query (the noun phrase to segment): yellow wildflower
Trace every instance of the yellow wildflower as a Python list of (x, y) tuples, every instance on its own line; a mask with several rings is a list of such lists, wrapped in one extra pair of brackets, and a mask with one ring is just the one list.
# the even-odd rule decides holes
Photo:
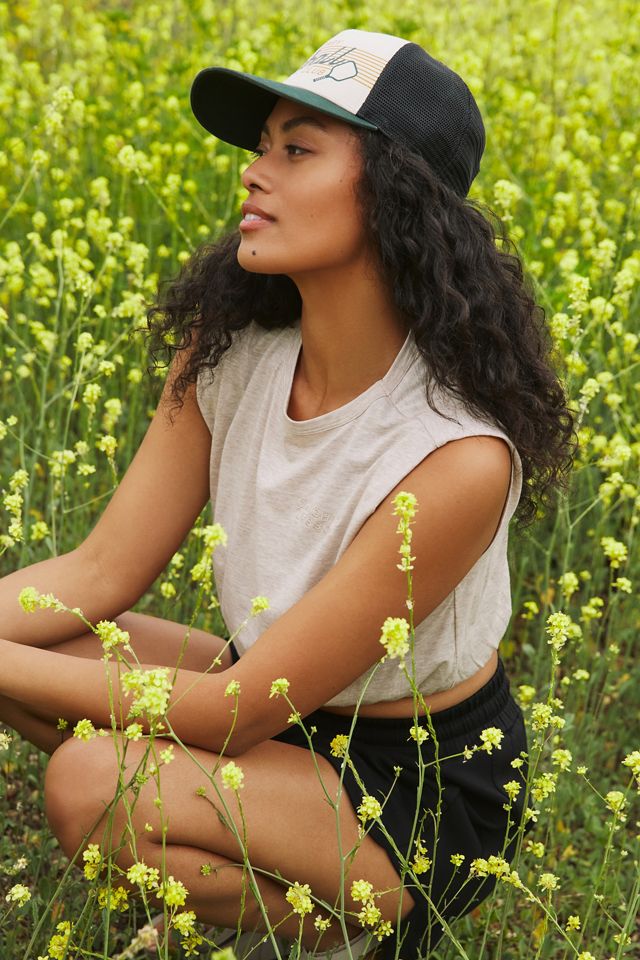
[(338, 757), (344, 757), (348, 744), (348, 736), (344, 734), (337, 734), (330, 743), (330, 751), (333, 756)]
[(160, 899), (164, 898), (168, 907), (173, 906), (183, 906), (188, 895), (188, 891), (182, 882), (175, 880), (171, 874), (168, 879), (159, 886), (155, 896)]
[(289, 691), (289, 681), (285, 678), (278, 678), (273, 681), (271, 685), (269, 697), (284, 695)]
[(20, 906), (22, 906), (28, 902), (31, 898), (31, 893), (27, 887), (22, 884), (14, 884), (5, 896), (5, 900), (10, 903), (15, 901)]
[(97, 733), (93, 724), (90, 720), (85, 718), (78, 721), (75, 726), (73, 732), (73, 736), (83, 741), (87, 742), (94, 738)]
[(293, 885), (289, 887), (284, 898), (293, 906), (293, 911), (302, 917), (306, 914), (312, 912), (313, 906), (311, 899), (311, 889), (307, 883), (301, 885), (296, 881)]
[(370, 882), (363, 879), (352, 881), (351, 888), (351, 895), (353, 900), (363, 902), (371, 898), (373, 893), (373, 886)]
[(539, 876), (538, 884), (543, 890), (550, 891), (558, 888), (559, 884), (559, 878), (550, 872), (544, 872)]
[(229, 761), (221, 770), (222, 783), (224, 787), (237, 791), (244, 786), (243, 782), (244, 774), (241, 768), (233, 761)]
[(363, 823), (368, 819), (375, 819), (381, 816), (382, 809), (378, 800), (369, 795), (364, 795), (361, 803), (358, 807), (358, 815)]
[(409, 650), (410, 646), (408, 641), (409, 625), (405, 618), (400, 618), (388, 617), (384, 622), (379, 642), (384, 646), (386, 653), (383, 659), (390, 657), (394, 659), (399, 657), (403, 658)]
[(501, 743), (505, 733), (500, 729), (496, 727), (489, 727), (481, 731), (480, 738), (483, 742), (481, 749), (485, 750), (488, 753), (492, 753), (494, 747), (501, 748)]
[(84, 874), (87, 879), (95, 879), (99, 874), (102, 867), (103, 859), (100, 850), (99, 845), (95, 843), (90, 843), (83, 853), (83, 860), (85, 861)]

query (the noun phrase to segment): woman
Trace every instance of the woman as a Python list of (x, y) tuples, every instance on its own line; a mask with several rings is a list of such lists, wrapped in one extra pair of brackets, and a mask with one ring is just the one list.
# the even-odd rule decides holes
[[(544, 315), (527, 289), (519, 259), (498, 250), (491, 225), (465, 197), (479, 168), (486, 137), (477, 104), (461, 78), (414, 43), (384, 34), (349, 29), (330, 39), (282, 84), (216, 67), (200, 71), (190, 93), (195, 117), (214, 135), (257, 153), (241, 180), (248, 193), (239, 230), (200, 250), (150, 313), (156, 348), (179, 343), (157, 412), (180, 406), (176, 417), (155, 416), (134, 460), (96, 527), (75, 551), (13, 573), (0, 583), (4, 630), (0, 718), (51, 755), (45, 785), (48, 821), (67, 855), (104, 834), (96, 820), (115, 792), (118, 768), (112, 739), (59, 739), (57, 716), (110, 728), (100, 644), (70, 614), (39, 610), (27, 620), (14, 599), (27, 584), (52, 593), (93, 621), (114, 617), (144, 665), (177, 665), (185, 627), (130, 611), (182, 542), (209, 498), (229, 541), (213, 555), (217, 591), (228, 630), (241, 627), (250, 597), (267, 596), (269, 608), (250, 618), (229, 650), (222, 639), (193, 629), (171, 695), (171, 727), (206, 769), (213, 769), (230, 728), (229, 682), (239, 683), (238, 719), (225, 753), (239, 760), (249, 855), (269, 917), (286, 944), (300, 929), (277, 876), (309, 884), (315, 897), (338, 904), (342, 856), (358, 847), (345, 864), (344, 906), (350, 945), (324, 908), (304, 921), (303, 947), (343, 957), (374, 951), (381, 959), (425, 957), (443, 934), (442, 922), (466, 913), (490, 892), (494, 881), (468, 875), (472, 859), (515, 850), (514, 833), (524, 814), (524, 789), (509, 807), (505, 783), (526, 775), (526, 734), (497, 649), (511, 613), (507, 548), (509, 521), (517, 510), (522, 526), (536, 516), (536, 501), (571, 468), (573, 418), (548, 357)], [(198, 919), (229, 929), (237, 925), (243, 881), (237, 839), (198, 794), (204, 776), (187, 755), (179, 751), (162, 772), (163, 811), (168, 820), (166, 871), (185, 884)], [(132, 816), (139, 860), (159, 866), (162, 843), (153, 785), (144, 785)], [(410, 673), (423, 700), (416, 699), (407, 675), (380, 647), (382, 623), (408, 616), (416, 629)], [(412, 522), (412, 608), (407, 615), (407, 577), (397, 558), (400, 542), (393, 500), (401, 490), (415, 495), (419, 508)], [(361, 878), (379, 892), (364, 932), (350, 883)], [(358, 716), (346, 752), (359, 777), (346, 765), (338, 820), (317, 778), (336, 801), (345, 747), (358, 701)], [(258, 905), (247, 890), (243, 930), (265, 929)], [(126, 760), (133, 771), (144, 750), (144, 742), (130, 742)], [(311, 732), (315, 760), (301, 726), (290, 720), (291, 702)], [(276, 677), (289, 680), (287, 697), (269, 695)], [(134, 859), (126, 844), (115, 859), (125, 869)], [(116, 834), (127, 822), (121, 803), (114, 815)], [(418, 805), (419, 752), (425, 765)]]

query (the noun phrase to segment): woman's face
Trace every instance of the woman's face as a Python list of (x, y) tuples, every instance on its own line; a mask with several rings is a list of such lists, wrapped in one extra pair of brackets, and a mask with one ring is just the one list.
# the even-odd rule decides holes
[[(249, 191), (245, 201), (253, 204), (275, 219), (254, 229), (240, 229), (241, 239), (236, 259), (243, 268), (253, 272), (288, 275), (295, 281), (315, 272), (355, 265), (366, 257), (367, 233), (361, 223), (354, 193), (354, 185), (361, 171), (355, 133), (351, 126), (307, 106), (281, 97), (267, 119), (258, 147), (261, 154), (242, 174), (242, 184)], [(315, 122), (296, 123), (297, 118), (303, 117)], [(282, 129), (290, 120), (292, 125), (287, 129)]]

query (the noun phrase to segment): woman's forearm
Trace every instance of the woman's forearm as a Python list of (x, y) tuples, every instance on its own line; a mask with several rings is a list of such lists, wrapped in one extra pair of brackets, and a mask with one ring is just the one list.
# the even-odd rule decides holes
[(26, 614), (18, 602), (20, 591), (27, 586), (33, 586), (42, 594), (52, 593), (68, 607), (79, 607), (88, 621), (94, 624), (103, 619), (112, 619), (122, 613), (132, 604), (115, 596), (113, 590), (87, 552), (77, 549), (64, 554), (38, 562), (18, 570), (0, 579), (0, 636), (13, 642), (36, 647), (46, 647), (81, 635), (89, 629), (78, 616), (67, 612), (55, 612), (50, 609), (38, 609)]
[[(143, 716), (127, 717), (136, 694), (121, 686), (116, 660), (92, 660), (27, 646), (0, 638), (0, 694), (34, 708), (38, 708), (66, 720), (72, 725), (82, 719), (90, 719), (96, 728), (112, 726), (108, 676), (110, 677), (113, 702), (113, 713), (119, 730), (134, 720), (142, 725), (144, 733), (149, 733), (149, 724)], [(179, 669), (170, 695), (168, 716), (173, 730), (183, 743), (218, 752), (222, 749), (233, 722), (233, 698), (223, 696), (229, 679), (222, 674), (204, 675), (195, 671)], [(239, 731), (237, 727), (226, 749), (227, 754), (232, 755)], [(158, 668), (143, 664), (138, 669), (145, 671)], [(128, 672), (126, 666), (120, 664), (120, 677)], [(169, 680), (173, 678), (173, 671), (169, 671)]]

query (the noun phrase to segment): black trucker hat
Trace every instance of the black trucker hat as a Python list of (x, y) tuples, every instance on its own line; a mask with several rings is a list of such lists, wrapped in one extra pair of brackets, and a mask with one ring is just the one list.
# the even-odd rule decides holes
[(251, 151), (259, 144), (263, 124), (280, 96), (300, 102), (350, 124), (379, 131), (392, 140), (400, 142), (423, 157), (442, 181), (464, 198), (478, 172), (485, 145), (485, 129), (479, 109), (468, 87), (459, 75), (415, 43), (392, 35), (349, 28), (330, 38), (284, 81), (274, 81), (223, 67), (206, 67), (196, 75), (190, 90), (191, 109), (202, 127), (221, 140)]

